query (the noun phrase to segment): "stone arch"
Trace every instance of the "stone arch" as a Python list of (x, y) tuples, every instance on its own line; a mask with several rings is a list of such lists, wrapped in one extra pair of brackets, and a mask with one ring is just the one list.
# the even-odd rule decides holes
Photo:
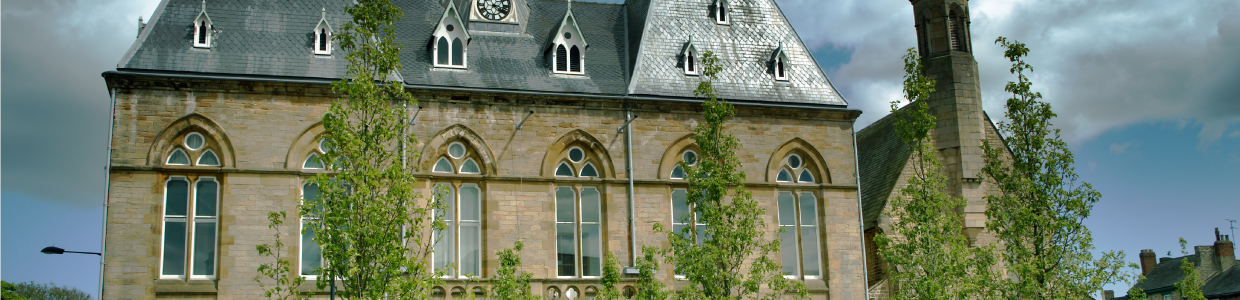
[(232, 144), (226, 132), (214, 121), (207, 117), (197, 113), (190, 113), (172, 122), (156, 135), (154, 141), (148, 150), (147, 165), (152, 166), (163, 165), (164, 158), (172, 152), (180, 142), (177, 138), (192, 132), (200, 132), (206, 140), (207, 145), (213, 145), (218, 148), (216, 152), (221, 167), (235, 167), (236, 163)]
[(300, 170), (306, 158), (317, 146), (317, 142), (326, 131), (321, 121), (313, 124), (304, 129), (300, 135), (293, 140), (286, 157), (285, 164), (285, 169), (296, 170)]
[(692, 150), (701, 155), (701, 151), (693, 138), (694, 134), (690, 133), (685, 135), (678, 139), (669, 146), (661, 158), (659, 164), (658, 173), (656, 178), (666, 180), (671, 179), (670, 175), (674, 168), (678, 165), (681, 160), (680, 154), (685, 150)]
[(431, 137), (431, 139), (424, 143), (422, 148), (419, 153), (420, 157), (418, 161), (422, 171), (430, 170), (437, 156), (424, 154), (445, 152), (450, 142), (457, 141), (461, 141), (468, 147), (472, 147), (478, 155), (479, 163), (482, 168), (482, 174), (496, 174), (495, 158), (491, 149), (484, 139), (471, 129), (464, 125), (460, 124), (455, 124), (443, 129)]
[(578, 146), (587, 152), (587, 157), (592, 156), (598, 160), (596, 167), (601, 177), (606, 178), (615, 178), (616, 176), (610, 153), (600, 141), (592, 135), (580, 129), (576, 129), (565, 134), (552, 143), (545, 152), (540, 174), (544, 177), (552, 178), (557, 164), (569, 149), (574, 146)]
[(809, 166), (812, 173), (820, 183), (832, 183), (833, 181), (830, 175), (830, 170), (820, 152), (809, 143), (798, 137), (790, 140), (784, 143), (773, 152), (768, 160), (768, 165), (766, 169), (766, 176), (765, 181), (770, 182), (776, 181), (776, 175), (782, 167), (781, 163), (786, 156), (790, 154), (797, 154), (804, 159)]

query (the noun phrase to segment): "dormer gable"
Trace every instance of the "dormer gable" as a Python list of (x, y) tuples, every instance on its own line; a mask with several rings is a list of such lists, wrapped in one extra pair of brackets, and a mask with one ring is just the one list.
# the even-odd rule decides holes
[(686, 75), (690, 75), (694, 76), (699, 75), (701, 66), (699, 64), (698, 57), (699, 53), (691, 36), (688, 41), (683, 45), (681, 51), (678, 56), (679, 58), (679, 67), (684, 71)]
[(208, 48), (212, 47), (214, 31), (213, 24), (206, 10), (205, 0), (203, 0), (201, 6), (201, 10), (200, 12), (193, 22), (192, 46), (196, 48)]
[(552, 65), (552, 69), (553, 73), (562, 74), (575, 74), (580, 75), (585, 73), (584, 63), (585, 59), (584, 55), (584, 51), (588, 48), (588, 44), (583, 36), (574, 16), (572, 12), (572, 1), (569, 0), (566, 13), (550, 40), (551, 42), (548, 47), (549, 59)]
[(717, 24), (725, 25), (729, 25), (732, 17), (731, 12), (732, 14), (731, 6), (728, 0), (715, 0), (712, 5), (710, 13), (711, 17), (715, 20)]
[(778, 47), (774, 50), (769, 61), (770, 67), (775, 80), (780, 81), (788, 81), (789, 79), (788, 73), (789, 65), (789, 59), (784, 49), (782, 42), (781, 42)]
[(434, 66), (444, 68), (467, 68), (467, 61), (468, 47), (471, 37), (455, 5), (455, 0), (450, 0), (435, 29), (431, 47), (431, 55)]
[(313, 53), (317, 55), (331, 55), (332, 51), (332, 42), (333, 30), (326, 18), (325, 8), (322, 8), (321, 14), (321, 18), (313, 30), (314, 41), (313, 44)]

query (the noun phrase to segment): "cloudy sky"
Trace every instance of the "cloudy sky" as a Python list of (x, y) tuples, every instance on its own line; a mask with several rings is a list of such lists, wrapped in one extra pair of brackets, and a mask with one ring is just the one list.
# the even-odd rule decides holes
[[(1240, 78), (1240, 2), (1232, 0), (974, 0), (971, 5), (973, 47), (980, 71), (985, 110), (996, 120), (1003, 120), (1004, 83), (1013, 79), (994, 39), (1002, 35), (1028, 44), (1032, 51), (1027, 61), (1036, 68), (1031, 80), (1059, 115), (1055, 122), (1076, 155), (1078, 173), (1104, 195), (1088, 222), (1099, 250), (1123, 250), (1133, 262), (1139, 249), (1154, 249), (1160, 256), (1179, 253), (1177, 239), (1184, 236), (1192, 246), (1213, 243), (1213, 227), (1229, 233), (1227, 219), (1240, 219)], [(0, 50), (2, 73), (0, 92), (0, 165), (5, 166), (0, 177), (0, 222), (0, 277), (7, 281), (57, 282), (93, 293), (97, 290), (98, 258), (87, 255), (50, 256), (37, 253), (44, 246), (55, 245), (71, 250), (95, 251), (99, 250), (110, 101), (100, 73), (112, 69), (135, 38), (138, 17), (149, 18), (158, 0), (8, 0), (0, 3)], [(861, 128), (886, 114), (887, 103), (900, 97), (901, 54), (915, 43), (911, 5), (905, 0), (776, 0), (828, 75), (853, 108), (864, 110), (856, 128)], [(1126, 291), (1127, 284), (1109, 286)]]

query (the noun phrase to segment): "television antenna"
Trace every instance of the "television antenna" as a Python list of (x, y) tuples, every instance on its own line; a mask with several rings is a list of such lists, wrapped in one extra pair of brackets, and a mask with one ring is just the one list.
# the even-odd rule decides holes
[(1238, 220), (1232, 219), (1225, 219), (1225, 220), (1229, 221), (1230, 225), (1231, 233), (1231, 237), (1234, 238), (1235, 236), (1234, 230), (1236, 229), (1235, 225), (1237, 221)]

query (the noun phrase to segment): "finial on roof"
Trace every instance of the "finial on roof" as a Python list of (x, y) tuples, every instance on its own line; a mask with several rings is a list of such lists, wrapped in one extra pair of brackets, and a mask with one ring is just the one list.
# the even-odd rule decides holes
[(201, 5), (202, 5), (201, 8), (202, 6), (202, 11), (205, 11), (205, 1), (207, 0), (202, 0)]
[(321, 8), (321, 18), (324, 19), (325, 19), (325, 7)]
[(571, 10), (572, 0), (567, 0), (568, 4), (568, 10), (572, 11)]

